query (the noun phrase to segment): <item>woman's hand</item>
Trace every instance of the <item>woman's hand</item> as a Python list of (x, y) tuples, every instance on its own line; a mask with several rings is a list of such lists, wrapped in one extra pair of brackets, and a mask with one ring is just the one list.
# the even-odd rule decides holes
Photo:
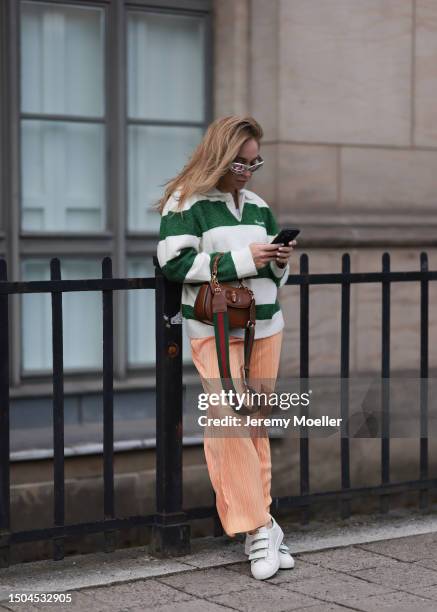
[(288, 243), (288, 246), (285, 245), (280, 247), (277, 254), (276, 261), (277, 265), (282, 268), (285, 268), (288, 262), (288, 260), (292, 253), (294, 247), (298, 241), (294, 240)]
[(278, 249), (279, 245), (278, 244), (264, 243), (251, 243), (249, 245), (255, 265), (257, 269), (264, 267), (268, 263), (275, 260), (279, 251)]

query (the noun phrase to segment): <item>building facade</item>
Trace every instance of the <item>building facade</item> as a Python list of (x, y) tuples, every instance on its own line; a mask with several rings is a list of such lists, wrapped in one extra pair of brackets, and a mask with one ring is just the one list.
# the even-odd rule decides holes
[[(102, 257), (112, 256), (114, 276), (153, 276), (152, 257), (156, 250), (159, 216), (150, 207), (161, 195), (164, 182), (178, 172), (213, 117), (234, 113), (252, 113), (266, 131), (261, 150), (267, 164), (253, 179), (253, 188), (272, 205), (281, 224), (302, 227), (293, 267), (298, 272), (298, 252), (310, 254), (310, 272), (341, 271), (341, 253), (352, 253), (352, 271), (380, 271), (383, 250), (393, 254), (393, 269), (418, 269), (419, 252), (428, 250), (431, 269), (437, 265), (437, 108), (437, 5), (431, 0), (313, 0), (5, 0), (1, 6), (1, 159), (0, 256), (6, 258), (11, 280), (42, 280), (48, 278), (50, 257), (60, 257), (63, 279), (100, 277)], [(27, 295), (11, 300), (11, 392), (16, 422), (39, 425), (50, 420), (51, 316), (49, 296)], [(154, 298), (151, 291), (116, 292), (114, 384), (118, 409), (134, 420), (154, 411)], [(101, 413), (101, 306), (98, 294), (69, 294), (64, 296), (64, 350), (66, 409), (72, 423), (95, 423)], [(339, 372), (339, 289), (311, 288), (310, 371), (315, 374)], [(378, 371), (380, 354), (380, 287), (352, 287), (351, 371)], [(415, 369), (419, 363), (418, 292), (400, 284), (392, 288), (393, 369)], [(280, 291), (286, 324), (281, 372), (285, 375), (298, 374), (298, 288), (285, 287)], [(437, 362), (437, 342), (430, 342), (430, 367)], [(185, 336), (186, 374), (194, 374)], [(431, 340), (436, 332), (437, 321), (430, 312)]]
[[(265, 169), (253, 177), (253, 188), (274, 205), (281, 224), (301, 227), (298, 250), (310, 254), (309, 272), (341, 272), (341, 253), (350, 252), (352, 272), (382, 271), (382, 252), (390, 251), (393, 270), (419, 270), (419, 252), (428, 251), (430, 269), (437, 269), (437, 113), (434, 101), (437, 94), (437, 4), (431, 0), (310, 0), (220, 0), (215, 3), (215, 114), (250, 111), (264, 126), (265, 136), (262, 152), (266, 160)], [(351, 287), (351, 372), (381, 372), (381, 288), (375, 285), (356, 285)], [(310, 293), (310, 373), (337, 374), (340, 361), (340, 288), (312, 287)], [(419, 287), (406, 283), (394, 283), (391, 288), (392, 368), (419, 373)], [(284, 287), (281, 300), (286, 320), (282, 374), (293, 377), (299, 374), (299, 309), (297, 289)], [(430, 368), (437, 366), (437, 319), (430, 308)], [(430, 287), (431, 305), (437, 296), (435, 286)]]

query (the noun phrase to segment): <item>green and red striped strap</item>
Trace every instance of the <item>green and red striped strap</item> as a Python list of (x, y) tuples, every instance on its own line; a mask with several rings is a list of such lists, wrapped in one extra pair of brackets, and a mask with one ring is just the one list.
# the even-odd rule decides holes
[[(224, 390), (228, 391), (232, 390), (236, 395), (237, 392), (232, 379), (229, 355), (229, 324), (228, 313), (224, 311), (213, 312), (213, 317), (216, 345), (216, 349), (221, 381)], [(250, 328), (246, 328), (244, 342), (244, 368), (246, 379), (248, 379), (250, 360), (254, 339), (254, 325)], [(234, 408), (234, 405), (230, 402), (231, 407)], [(244, 415), (244, 410), (240, 412)]]

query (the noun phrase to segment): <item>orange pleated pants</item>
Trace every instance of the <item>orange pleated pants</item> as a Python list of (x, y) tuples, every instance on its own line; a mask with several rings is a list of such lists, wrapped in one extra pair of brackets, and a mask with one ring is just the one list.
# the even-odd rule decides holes
[[(271, 484), (271, 458), (269, 437), (263, 425), (264, 436), (258, 427), (249, 427), (250, 435), (244, 436), (204, 436), (204, 451), (210, 479), (216, 495), (216, 505), (218, 514), (224, 530), (231, 538), (237, 533), (251, 531), (268, 523), (271, 516), (269, 511), (272, 500), (270, 492)], [(255, 339), (250, 364), (250, 380), (259, 379), (268, 379), (274, 383), (277, 377), (283, 333), (283, 330), (271, 336)], [(205, 392), (206, 390), (205, 379), (220, 379), (216, 349), (214, 337), (190, 338), (192, 357), (193, 361), (200, 375)], [(229, 354), (232, 378), (241, 377), (241, 369), (244, 362), (244, 340), (230, 335)]]

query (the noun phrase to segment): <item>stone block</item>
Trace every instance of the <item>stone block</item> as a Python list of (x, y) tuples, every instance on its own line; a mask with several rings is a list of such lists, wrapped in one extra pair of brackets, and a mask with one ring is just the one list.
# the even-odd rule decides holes
[(269, 141), (276, 141), (278, 137), (277, 97), (278, 93), (278, 73), (279, 69), (277, 48), (278, 42), (278, 20), (279, 0), (252, 0), (250, 14), (250, 58), (249, 67), (250, 73), (249, 108), (250, 112), (262, 125), (264, 132), (264, 138)]
[(437, 151), (354, 148), (342, 148), (340, 167), (342, 190), (342, 203), (346, 206), (353, 206), (371, 208), (380, 212), (393, 214), (393, 208), (399, 209), (416, 206), (420, 215), (420, 207), (435, 207), (436, 203), (437, 183)]
[(415, 51), (415, 102), (414, 145), (437, 147), (437, 110), (435, 102), (437, 98), (437, 5), (434, 0), (416, 0), (416, 28)]
[(288, 140), (309, 142), (408, 145), (410, 140), (410, 114), (412, 3), (408, 0), (364, 0), (352, 4), (347, 0), (332, 0), (328, 2), (308, 2), (304, 0), (281, 0), (280, 7), (279, 57), (280, 61), (279, 88), (279, 123), (281, 127), (281, 140)]
[(249, 14), (249, 0), (220, 0), (214, 2), (214, 43), (216, 48), (214, 71), (214, 117), (232, 114), (247, 113), (248, 107), (248, 74), (249, 46), (248, 42)]
[(337, 151), (335, 147), (325, 146), (326, 147), (285, 144), (280, 144), (278, 150), (278, 183), (280, 210), (284, 213), (292, 210), (296, 207), (303, 209), (307, 212), (312, 212), (314, 206), (336, 205), (338, 196), (337, 183)]

